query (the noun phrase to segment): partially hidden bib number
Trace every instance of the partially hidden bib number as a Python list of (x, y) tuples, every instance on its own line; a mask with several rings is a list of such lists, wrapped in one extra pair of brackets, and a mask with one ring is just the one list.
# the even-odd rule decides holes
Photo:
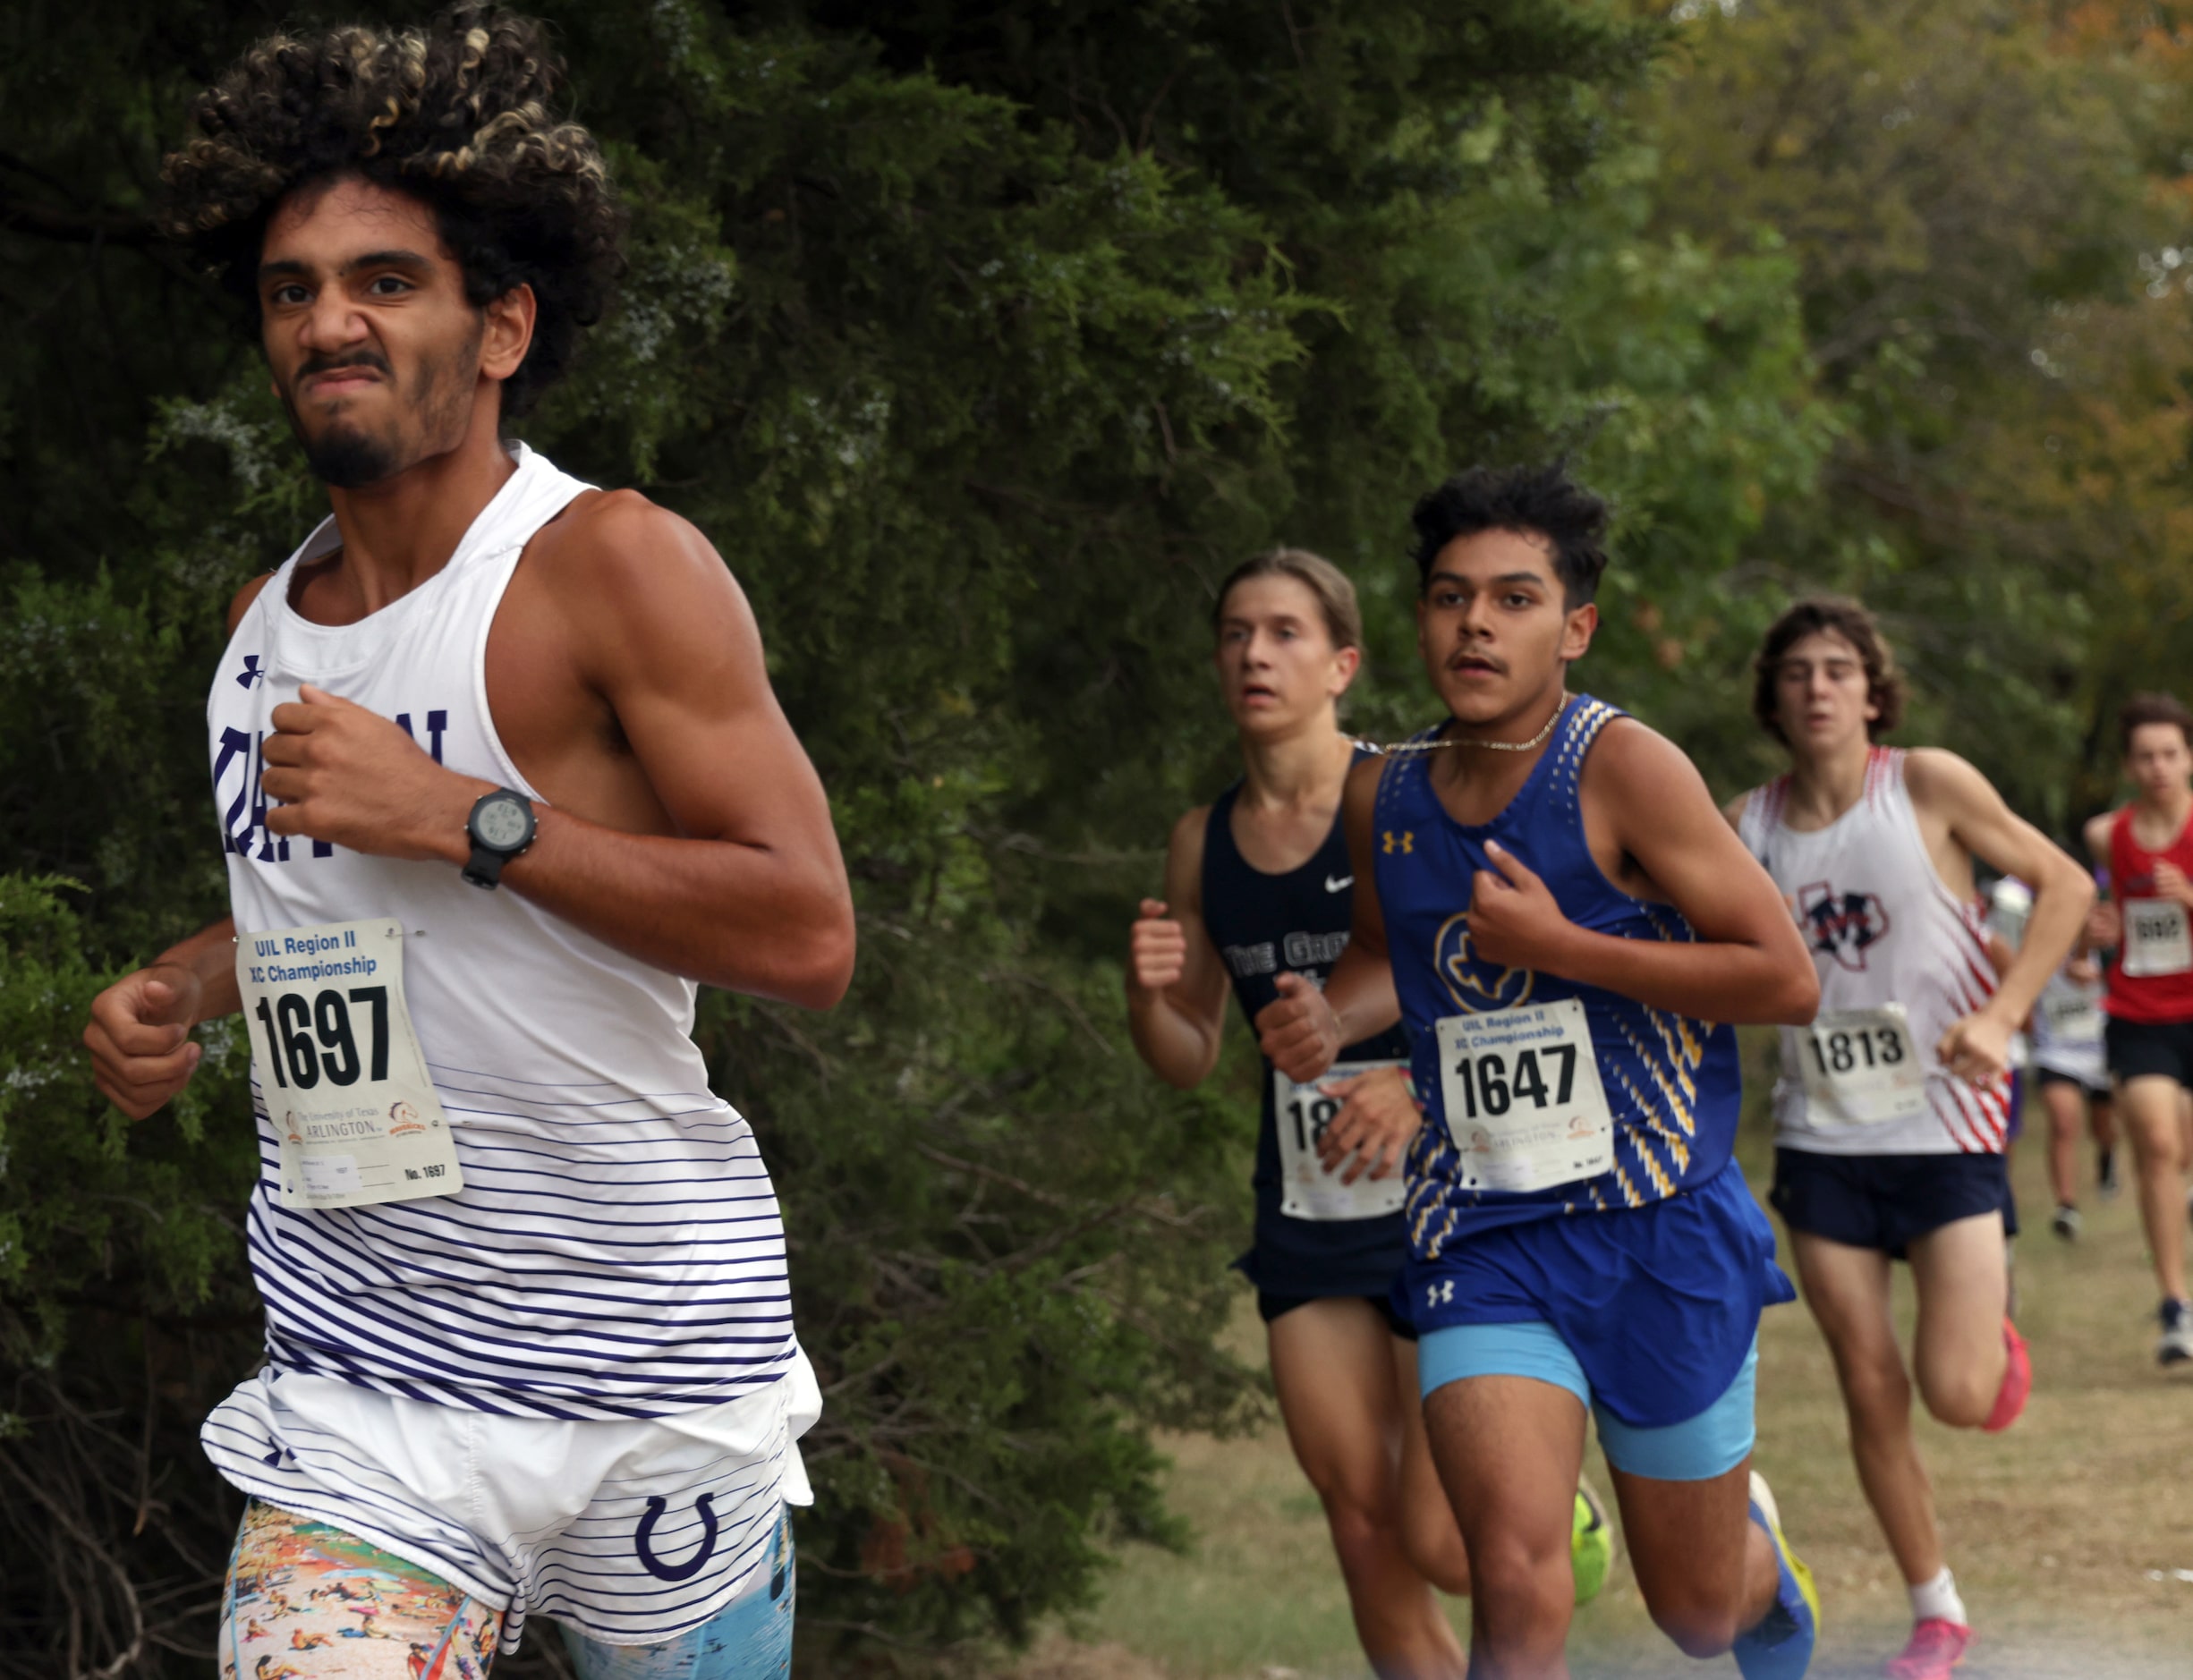
[(1282, 1178), (1281, 1212), (1288, 1217), (1307, 1221), (1330, 1222), (1380, 1218), (1399, 1211), (1405, 1201), (1405, 1182), (1397, 1161), (1390, 1176), (1373, 1181), (1365, 1174), (1350, 1185), (1341, 1181), (1349, 1161), (1327, 1173), (1318, 1155), (1318, 1143), (1342, 1106), (1342, 1101), (1320, 1090), (1321, 1084), (1390, 1067), (1407, 1069), (1405, 1061), (1376, 1061), (1338, 1064), (1318, 1081), (1301, 1085), (1274, 1069), (1274, 1108)]
[(2176, 974), (2193, 970), (2193, 930), (2189, 930), (2186, 907), (2173, 900), (2155, 898), (2129, 898), (2123, 905), (2124, 949), (2122, 973), (2134, 978)]
[(2041, 1006), (2051, 1042), (2061, 1045), (2081, 1045), (2102, 1040), (2104, 1033), (2104, 1019), (2097, 997), (2087, 991), (2066, 991), (2044, 995)]
[(1612, 1118), (1601, 1082), (1584, 1005), (1575, 998), (1441, 1019), (1437, 1025), (1445, 1123), (1459, 1159), (1458, 1177), (1462, 1187), (1516, 1192), (1537, 1192), (1596, 1176), (1614, 1167)]
[(239, 934), (237, 972), (261, 1097), (278, 1141), (283, 1205), (291, 1209), (349, 1207), (448, 1194), (463, 1187), (452, 1133), (417, 1042), (403, 988), (403, 925), (391, 918)]
[(1850, 1124), (1876, 1124), (1917, 1116), (1926, 1112), (1925, 1068), (1911, 1039), (1907, 1011), (1900, 1003), (1872, 1008), (1822, 1014), (1803, 1033), (1804, 1080), (1809, 1105), (1825, 1119)]

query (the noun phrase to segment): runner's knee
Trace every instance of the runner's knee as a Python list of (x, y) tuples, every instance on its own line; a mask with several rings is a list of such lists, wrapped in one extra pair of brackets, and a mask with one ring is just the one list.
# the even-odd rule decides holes
[(1663, 1593), (1661, 1602), (1647, 1599), (1647, 1608), (1656, 1626), (1689, 1657), (1698, 1659), (1711, 1659), (1729, 1650), (1742, 1630), (1737, 1625), (1737, 1607), (1724, 1597), (1710, 1599), (1687, 1586), (1671, 1600)]
[(1405, 1512), (1402, 1531), (1403, 1549), (1415, 1571), (1441, 1592), (1453, 1597), (1467, 1597), (1471, 1591), (1471, 1576), (1466, 1548), (1449, 1517), (1443, 1512), (1410, 1511)]
[(1478, 1618), (1493, 1633), (1523, 1626), (1542, 1627), (1555, 1620), (1565, 1620), (1573, 1607), (1574, 1589), (1566, 1534), (1552, 1541), (1539, 1542), (1512, 1530), (1485, 1536), (1471, 1561), (1474, 1593)]
[(1991, 1375), (1968, 1359), (1957, 1370), (1947, 1372), (1932, 1370), (1923, 1362), (1919, 1375), (1919, 1390), (1929, 1414), (1946, 1426), (1963, 1429), (1978, 1427), (1988, 1417), (2001, 1386), (2002, 1371), (1999, 1365)]
[(1911, 1382), (1893, 1343), (1884, 1346), (1836, 1350), (1839, 1376), (1853, 1425), (1892, 1425), (1908, 1414)]
[(1381, 1552), (1396, 1547), (1399, 1540), (1390, 1504), (1362, 1497), (1364, 1489), (1343, 1488), (1335, 1492), (1321, 1487), (1318, 1490), (1322, 1500), (1333, 1544), (1346, 1568), (1374, 1565)]

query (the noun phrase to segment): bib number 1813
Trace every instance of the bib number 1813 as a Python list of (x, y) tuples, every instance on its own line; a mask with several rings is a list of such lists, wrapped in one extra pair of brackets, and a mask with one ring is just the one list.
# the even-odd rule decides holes
[(1808, 1113), (1822, 1124), (1869, 1125), (1915, 1118), (1927, 1111), (1926, 1070), (1914, 1047), (1908, 1011), (1900, 1002), (1868, 1008), (1822, 1013), (1808, 1028), (1793, 1030), (1802, 1036), (1797, 1051)]
[(1895, 1023), (1884, 1023), (1875, 1026), (1857, 1026), (1848, 1030), (1832, 1030), (1816, 1033), (1812, 1037), (1812, 1048), (1819, 1073), (1824, 1076), (1850, 1073), (1864, 1068), (1892, 1068), (1906, 1062), (1909, 1057), (1900, 1025)]
[[(1319, 1146), (1343, 1104), (1320, 1088), (1324, 1084), (1383, 1069), (1406, 1069), (1406, 1063), (1380, 1061), (1338, 1064), (1320, 1081), (1299, 1085), (1277, 1069), (1272, 1070), (1275, 1129), (1281, 1171), (1281, 1212), (1289, 1218), (1317, 1223), (1375, 1218), (1398, 1211), (1404, 1201), (1405, 1181), (1398, 1167), (1385, 1177), (1373, 1179), (1354, 1157), (1329, 1171), (1318, 1155)], [(1350, 1169), (1359, 1169), (1353, 1184), (1345, 1181)]]

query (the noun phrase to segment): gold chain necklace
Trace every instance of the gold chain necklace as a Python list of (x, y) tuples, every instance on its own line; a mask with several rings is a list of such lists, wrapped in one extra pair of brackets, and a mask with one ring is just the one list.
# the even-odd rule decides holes
[(1469, 746), (1489, 751), (1517, 752), (1534, 750), (1545, 742), (1574, 695), (1564, 690), (1560, 704), (1535, 734), (1526, 742), (1515, 742), (1441, 737), (1427, 741), (1415, 741), (1394, 743), (1379, 743), (1358, 740), (1351, 743), (1358, 750), (1381, 756), (1425, 751), (1456, 746)]

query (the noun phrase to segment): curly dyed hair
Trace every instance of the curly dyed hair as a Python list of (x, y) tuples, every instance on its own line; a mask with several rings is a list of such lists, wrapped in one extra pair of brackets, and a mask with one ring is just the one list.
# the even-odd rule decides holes
[(538, 21), (489, 5), (465, 3), (442, 13), (426, 29), (336, 28), (313, 38), (276, 33), (259, 41), (192, 106), (191, 138), (164, 161), (163, 231), (193, 252), (259, 321), (258, 259), (267, 224), (288, 194), (315, 182), (351, 174), (414, 197), (429, 207), (463, 275), (467, 298), (480, 307), (524, 283), (538, 301), (534, 334), (525, 361), (503, 386), (503, 413), (519, 417), (568, 367), (582, 328), (599, 320), (622, 269), (624, 218), (599, 146), (587, 129), (550, 115), (565, 73)]

